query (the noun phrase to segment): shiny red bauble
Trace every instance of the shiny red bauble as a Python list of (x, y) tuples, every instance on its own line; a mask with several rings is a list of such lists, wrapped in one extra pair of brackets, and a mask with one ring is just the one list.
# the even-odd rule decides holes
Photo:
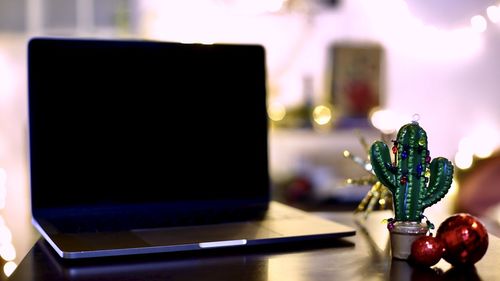
[(443, 243), (445, 250), (443, 257), (446, 261), (453, 265), (472, 265), (481, 259), (486, 252), (488, 245), (488, 233), (484, 225), (476, 218), (469, 214), (461, 213), (452, 216), (443, 221), (437, 230), (436, 237)]
[(443, 257), (444, 247), (440, 240), (434, 237), (430, 236), (423, 236), (420, 237), (412, 243), (410, 260), (417, 265), (422, 266), (428, 267), (436, 264)]

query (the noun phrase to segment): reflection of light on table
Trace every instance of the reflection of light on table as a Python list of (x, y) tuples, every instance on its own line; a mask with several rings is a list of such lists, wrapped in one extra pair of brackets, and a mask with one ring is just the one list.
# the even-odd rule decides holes
[(281, 259), (278, 257), (274, 258), (270, 258), (268, 261), (268, 266), (267, 279), (272, 281), (277, 280), (300, 281), (305, 281), (304, 275), (304, 271), (307, 271), (308, 265), (302, 259), (298, 258), (294, 259), (295, 258)]

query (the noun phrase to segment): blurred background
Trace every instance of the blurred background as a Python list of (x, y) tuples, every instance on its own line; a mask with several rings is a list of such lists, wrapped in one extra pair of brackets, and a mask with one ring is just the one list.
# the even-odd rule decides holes
[[(37, 36), (89, 37), (96, 38), (128, 38), (210, 44), (215, 43), (253, 43), (265, 45), (267, 55), (268, 85), (268, 110), (270, 121), (270, 165), (275, 199), (309, 210), (353, 210), (372, 187), (365, 147), (377, 139), (392, 140), (394, 132), (403, 124), (417, 119), (428, 134), (431, 157), (443, 156), (453, 161), (457, 169), (451, 195), (435, 207), (452, 212), (463, 211), (481, 216), (497, 225), (500, 218), (499, 193), (500, 162), (497, 151), (500, 137), (500, 2), (492, 0), (459, 1), (442, 0), (143, 0), (0, 0), (0, 254), (5, 278), (10, 274), (38, 237), (30, 224), (27, 136), (27, 69), (26, 50), (28, 39)], [(384, 201), (377, 200), (373, 208), (384, 207)]]

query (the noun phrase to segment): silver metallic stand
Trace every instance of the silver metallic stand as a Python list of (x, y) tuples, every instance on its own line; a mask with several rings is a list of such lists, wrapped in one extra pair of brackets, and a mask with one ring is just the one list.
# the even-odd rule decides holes
[(413, 242), (420, 237), (425, 235), (428, 230), (427, 224), (416, 222), (408, 222), (398, 221), (394, 223), (394, 227), (390, 231), (391, 245), (392, 257), (395, 258), (404, 260), (408, 259), (411, 253), (411, 247)]

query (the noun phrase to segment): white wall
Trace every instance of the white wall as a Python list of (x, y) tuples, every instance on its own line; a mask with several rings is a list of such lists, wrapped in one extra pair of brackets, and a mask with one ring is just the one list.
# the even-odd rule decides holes
[[(317, 1), (306, 1), (287, 12), (267, 13), (244, 13), (236, 9), (241, 1), (225, 1), (234, 4), (223, 7), (215, 5), (213, 1), (165, 1), (143, 0), (141, 13), (143, 17), (141, 29), (146, 36), (165, 40), (213, 42), (243, 42), (264, 44), (268, 52), (270, 80), (269, 88), (272, 99), (288, 105), (303, 102), (303, 76), (313, 76), (315, 98), (319, 103), (327, 95), (325, 75), (328, 65), (327, 47), (332, 43), (344, 41), (380, 43), (385, 49), (385, 106), (399, 115), (403, 122), (409, 122), (414, 113), (420, 114), (420, 122), (429, 135), (429, 146), (433, 157), (441, 155), (452, 159), (458, 149), (460, 140), (478, 131), (487, 131), (472, 146), (482, 147), (481, 139), (495, 138), (498, 145), (500, 110), (499, 79), (500, 67), (497, 62), (500, 58), (500, 25), (492, 23), (484, 33), (473, 32), (469, 24), (470, 18), (479, 12), (486, 16), (485, 9), (496, 1), (486, 0), (458, 2), (454, 1), (443, 1), (389, 0), (343, 0), (336, 8), (322, 8)], [(192, 11), (195, 4), (199, 7)]]

